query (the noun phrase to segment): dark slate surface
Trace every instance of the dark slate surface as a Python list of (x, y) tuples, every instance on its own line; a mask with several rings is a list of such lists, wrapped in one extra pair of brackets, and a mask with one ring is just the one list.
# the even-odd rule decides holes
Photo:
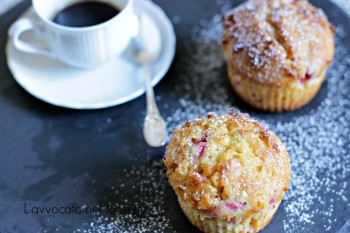
[[(84, 203), (94, 205), (110, 195), (109, 185), (114, 177), (120, 175), (119, 170), (128, 169), (133, 165), (150, 165), (154, 160), (160, 161), (165, 149), (150, 149), (144, 142), (141, 132), (145, 103), (143, 96), (124, 105), (97, 111), (76, 111), (54, 107), (32, 97), (16, 84), (6, 64), (5, 45), (7, 38), (7, 30), (10, 24), (30, 5), (30, 1), (25, 1), (0, 18), (0, 232), (55, 232), (58, 226), (59, 232), (69, 232), (82, 226), (82, 224), (91, 222), (92, 216), (81, 215), (70, 217), (62, 216), (28, 215), (24, 214), (24, 203), (40, 203), (50, 205), (66, 203)], [(177, 54), (172, 67), (166, 76), (156, 88), (156, 92), (161, 96), (160, 107), (167, 103), (172, 107), (160, 110), (167, 116), (176, 109), (178, 99), (183, 94), (173, 90), (173, 86), (178, 83), (177, 70), (181, 69), (179, 60), (186, 55), (182, 48), (184, 39), (188, 39), (191, 28), (203, 18), (209, 19), (220, 10), (215, 2), (210, 0), (196, 0), (178, 1), (156, 0), (170, 17), (180, 15), (182, 22), (175, 25), (178, 39)], [(169, 186), (165, 193), (167, 214), (173, 229), (166, 232), (198, 232), (189, 223), (179, 209), (175, 196)], [(235, 103), (244, 111), (264, 117), (273, 117), (277, 120), (289, 120), (298, 115), (306, 114), (323, 100), (327, 92), (327, 81), (317, 96), (308, 106), (294, 112), (276, 115), (259, 112), (239, 102)], [(283, 222), (285, 215), (283, 208), (280, 208), (272, 222), (263, 232), (283, 232)], [(314, 1), (314, 4), (323, 8), (328, 14), (337, 7), (328, 1)], [(336, 24), (342, 22), (348, 25), (348, 18), (341, 11), (339, 16), (331, 21)], [(132, 203), (134, 194), (124, 190)], [(340, 209), (339, 211), (339, 222), (345, 221)], [(323, 227), (315, 224), (316, 233)], [(141, 153), (137, 160), (130, 158)], [(243, 1), (232, 1), (234, 6)], [(334, 232), (342, 227), (336, 226)], [(110, 117), (111, 123), (106, 122)]]

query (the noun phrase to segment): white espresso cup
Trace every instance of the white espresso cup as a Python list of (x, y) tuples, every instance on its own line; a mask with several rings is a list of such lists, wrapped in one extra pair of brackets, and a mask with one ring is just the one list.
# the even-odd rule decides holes
[[(39, 54), (55, 58), (71, 66), (83, 68), (95, 67), (107, 62), (117, 57), (126, 49), (135, 30), (135, 16), (133, 6), (134, 0), (94, 0), (94, 1), (107, 3), (117, 8), (120, 12), (111, 19), (96, 25), (84, 27), (75, 27), (63, 26), (53, 22), (54, 17), (62, 10), (71, 5), (76, 3), (83, 2), (82, 0), (32, 0), (33, 7), (40, 20), (36, 22), (28, 18), (23, 18), (19, 20), (10, 28), (9, 33), (15, 47), (22, 52)], [(36, 47), (28, 42), (21, 39), (20, 36), (24, 31), (35, 30), (37, 35), (43, 38), (48, 46), (48, 50)]]

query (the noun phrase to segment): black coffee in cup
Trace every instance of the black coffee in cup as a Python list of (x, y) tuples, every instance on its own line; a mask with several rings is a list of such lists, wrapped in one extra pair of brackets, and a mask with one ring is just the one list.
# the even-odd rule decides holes
[(86, 2), (80, 2), (69, 6), (63, 9), (57, 13), (53, 20), (57, 24), (70, 27), (84, 27), (93, 26), (105, 22), (109, 20), (118, 14), (120, 10), (114, 6), (107, 3), (94, 1), (88, 1)]

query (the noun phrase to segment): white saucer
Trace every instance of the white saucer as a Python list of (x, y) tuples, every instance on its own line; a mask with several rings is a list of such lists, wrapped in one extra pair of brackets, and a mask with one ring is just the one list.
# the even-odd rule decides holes
[[(37, 98), (49, 103), (57, 106), (75, 109), (99, 109), (118, 105), (136, 98), (145, 92), (144, 83), (144, 71), (142, 67), (134, 64), (121, 57), (96, 69), (91, 69), (85, 70), (72, 68), (56, 60), (38, 55), (23, 53), (15, 49), (11, 41), (7, 42), (7, 63), (15, 79), (24, 89)], [(159, 29), (162, 37), (162, 51), (158, 60), (152, 64), (152, 84), (155, 85), (159, 82), (169, 69), (175, 54), (176, 38), (172, 24), (161, 8), (150, 1), (146, 0), (137, 0), (135, 6), (137, 11), (149, 17), (149, 22), (154, 22), (156, 27)], [(22, 36), (25, 40), (34, 41), (40, 46), (44, 43), (37, 39), (34, 33), (29, 32)], [(31, 7), (20, 17), (36, 17)]]

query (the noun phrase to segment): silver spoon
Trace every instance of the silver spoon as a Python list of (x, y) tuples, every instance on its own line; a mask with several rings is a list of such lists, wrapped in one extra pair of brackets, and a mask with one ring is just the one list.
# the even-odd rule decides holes
[(138, 15), (136, 19), (139, 22), (133, 25), (138, 25), (134, 35), (131, 42), (131, 54), (134, 61), (139, 64), (143, 65), (145, 69), (146, 83), (146, 93), (147, 111), (144, 123), (143, 130), (144, 137), (148, 145), (155, 147), (160, 147), (165, 145), (167, 137), (167, 126), (165, 121), (159, 112), (155, 99), (153, 88), (151, 82), (151, 75), (150, 64), (158, 58), (161, 51), (162, 46), (161, 36), (159, 32), (156, 28), (147, 27), (147, 32), (143, 31), (146, 29), (145, 22), (148, 18), (142, 15)]

